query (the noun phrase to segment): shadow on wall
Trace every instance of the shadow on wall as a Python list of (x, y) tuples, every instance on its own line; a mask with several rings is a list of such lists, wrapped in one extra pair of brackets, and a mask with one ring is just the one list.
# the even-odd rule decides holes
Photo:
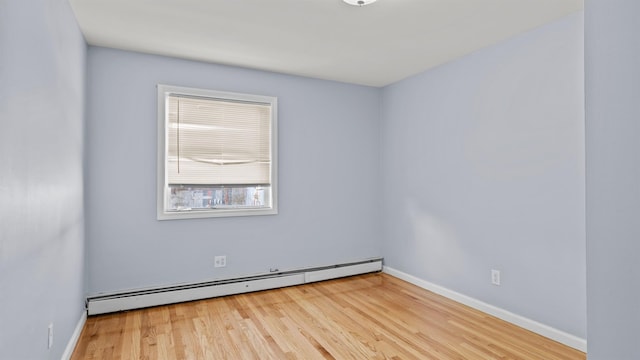
[(465, 272), (466, 259), (453, 228), (444, 220), (421, 210), (413, 201), (407, 200), (407, 213), (411, 223), (413, 234), (411, 241), (410, 248), (415, 249), (414, 253), (414, 264), (419, 269), (419, 274), (423, 274), (428, 278), (434, 278), (443, 279), (461, 275)]

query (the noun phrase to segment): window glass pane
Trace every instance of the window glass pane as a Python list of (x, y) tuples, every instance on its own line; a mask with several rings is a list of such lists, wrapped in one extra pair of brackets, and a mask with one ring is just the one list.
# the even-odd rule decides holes
[(244, 208), (253, 208), (270, 207), (271, 201), (271, 186), (235, 186), (231, 187), (227, 186), (186, 186), (170, 186), (170, 198), (167, 211), (192, 211), (205, 209)]

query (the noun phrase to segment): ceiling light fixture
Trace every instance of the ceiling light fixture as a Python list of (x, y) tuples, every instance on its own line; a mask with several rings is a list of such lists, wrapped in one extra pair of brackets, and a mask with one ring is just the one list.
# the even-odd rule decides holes
[(362, 7), (362, 6), (370, 4), (376, 1), (377, 0), (342, 0), (346, 3), (350, 5)]

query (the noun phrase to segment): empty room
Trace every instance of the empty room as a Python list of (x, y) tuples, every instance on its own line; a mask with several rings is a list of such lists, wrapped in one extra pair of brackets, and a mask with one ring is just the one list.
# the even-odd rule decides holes
[(0, 359), (539, 359), (640, 360), (640, 264), (640, 162), (640, 66), (640, 3), (627, 0), (0, 0)]

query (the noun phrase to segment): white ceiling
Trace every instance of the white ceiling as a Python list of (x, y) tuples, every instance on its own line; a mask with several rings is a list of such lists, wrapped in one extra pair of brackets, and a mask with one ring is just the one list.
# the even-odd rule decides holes
[(583, 0), (380, 0), (363, 8), (346, 5), (342, 0), (69, 0), (88, 43), (94, 45), (238, 66), (372, 86), (384, 86), (564, 16), (583, 8)]

